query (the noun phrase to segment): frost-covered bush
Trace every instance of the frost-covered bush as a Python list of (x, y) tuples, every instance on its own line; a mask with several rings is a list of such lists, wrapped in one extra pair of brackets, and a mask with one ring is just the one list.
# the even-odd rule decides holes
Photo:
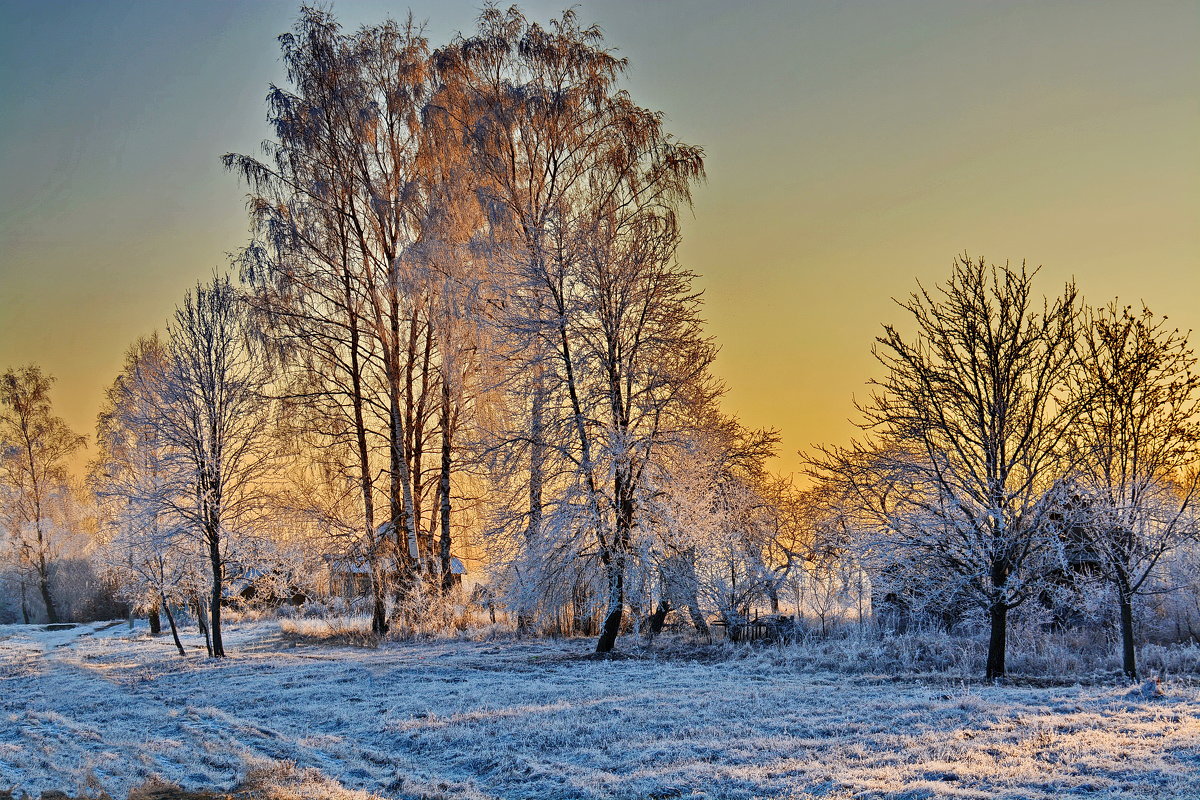
[(1147, 674), (1173, 678), (1184, 677), (1200, 679), (1200, 647), (1193, 643), (1167, 645), (1149, 644), (1140, 649), (1139, 662), (1143, 671)]
[(1099, 646), (1091, 642), (1081, 642), (1082, 637), (1059, 634), (1032, 633), (1024, 634), (1019, 632), (1010, 639), (1008, 660), (1010, 674), (1029, 675), (1050, 678), (1073, 679), (1096, 673), (1108, 672), (1117, 666), (1112, 645)]
[[(337, 598), (327, 598), (323, 600), (310, 599), (298, 605), (287, 604), (279, 608), (279, 618), (284, 619), (314, 619), (339, 614), (345, 616), (348, 612), (348, 607), (344, 600)], [(340, 601), (335, 605), (334, 600)]]
[[(452, 637), (484, 641), (513, 631), (512, 625), (505, 619), (496, 617), (470, 594), (457, 587), (442, 592), (435, 584), (418, 581), (407, 588), (399, 598), (389, 598), (388, 610), (389, 631), (386, 638), (395, 641)], [(298, 607), (277, 614), (283, 633), (323, 642), (374, 645), (380, 638), (371, 632), (371, 617), (369, 610), (339, 597), (331, 597), (326, 602), (310, 601)], [(243, 619), (258, 619), (254, 612), (243, 612)]]
[(809, 636), (781, 649), (788, 663), (793, 667), (835, 672), (898, 674), (945, 673), (963, 677), (976, 674), (982, 666), (987, 644), (982, 638), (957, 636), (934, 630), (920, 630), (898, 635), (879, 631), (872, 626), (845, 626), (832, 636)]
[(986, 652), (986, 638), (952, 635), (936, 630), (913, 631), (903, 634), (886, 633), (872, 624), (855, 625), (847, 624), (826, 635), (810, 632), (786, 642), (761, 641), (737, 643), (726, 640), (706, 642), (696, 635), (687, 633), (664, 635), (646, 647), (647, 651), (665, 657), (758, 662), (772, 668), (798, 672), (891, 676), (941, 674), (964, 678), (973, 677), (983, 663)]
[(273, 619), (279, 616), (278, 609), (261, 607), (229, 607), (224, 612), (225, 619), (231, 622), (256, 622), (268, 619)]

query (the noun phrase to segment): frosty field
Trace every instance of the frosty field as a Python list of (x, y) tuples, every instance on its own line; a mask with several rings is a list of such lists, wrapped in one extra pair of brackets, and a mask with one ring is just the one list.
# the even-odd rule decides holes
[(883, 675), (806, 674), (774, 662), (769, 648), (741, 658), (697, 660), (649, 655), (606, 661), (589, 660), (591, 641), (458, 641), (385, 645), (380, 650), (298, 644), (281, 635), (277, 621), (233, 625), (227, 641), (232, 656), (223, 662), (175, 655), (169, 637), (96, 624), (50, 634), (36, 627), (0, 627), (0, 790), (86, 792), (100, 785), (116, 797), (154, 777), (194, 789), (235, 787), (251, 769), (284, 773), (292, 763), (316, 781), (325, 776), (334, 795), (400, 798), (1049, 798), (1053, 797), (1200, 798), (1200, 692), (1193, 686), (1167, 682), (1160, 698), (1118, 686), (1023, 688), (962, 685), (951, 680), (895, 681)]

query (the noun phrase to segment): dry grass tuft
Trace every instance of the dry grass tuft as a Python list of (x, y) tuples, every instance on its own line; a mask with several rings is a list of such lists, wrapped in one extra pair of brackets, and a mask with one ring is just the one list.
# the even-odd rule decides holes
[(303, 642), (327, 645), (362, 647), (378, 647), (378, 637), (372, 633), (370, 616), (330, 616), (315, 618), (285, 618), (280, 620), (280, 629), (284, 635)]

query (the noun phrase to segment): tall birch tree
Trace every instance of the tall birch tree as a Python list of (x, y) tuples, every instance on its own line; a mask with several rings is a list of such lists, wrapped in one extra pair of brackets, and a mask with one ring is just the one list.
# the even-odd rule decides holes
[[(530, 441), (530, 520), (546, 520), (544, 477), (550, 448), (573, 465), (574, 481), (561, 508), (571, 519), (567, 527), (591, 536), (604, 577), (606, 598), (597, 651), (613, 649), (625, 606), (625, 583), (646, 469), (670, 438), (683, 393), (706, 375), (714, 350), (699, 328), (699, 297), (691, 288), (692, 275), (676, 264), (677, 208), (689, 201), (691, 184), (703, 176), (702, 150), (677, 142), (664, 129), (660, 115), (636, 105), (617, 83), (627, 64), (605, 48), (599, 28), (582, 26), (570, 10), (543, 27), (527, 20), (517, 9), (488, 8), (481, 14), (478, 32), (435, 54), (447, 114), (457, 115), (464, 135), (472, 144), (481, 195), (498, 244), (497, 271), (506, 275), (508, 330), (521, 339), (520, 351), (534, 376), (529, 425), (542, 433)], [(553, 393), (562, 396), (566, 438), (548, 442), (546, 413)]]

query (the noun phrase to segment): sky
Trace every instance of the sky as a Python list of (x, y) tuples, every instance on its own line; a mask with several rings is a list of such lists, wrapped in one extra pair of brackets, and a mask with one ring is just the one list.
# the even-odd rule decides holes
[[(878, 371), (870, 349), (883, 324), (904, 322), (893, 299), (946, 278), (956, 253), (1041, 268), (1038, 288), (1051, 295), (1072, 277), (1090, 302), (1143, 302), (1184, 329), (1200, 328), (1200, 2), (762, 2), (587, 0), (576, 5), (582, 22), (596, 22), (630, 66), (626, 84), (638, 103), (664, 112), (671, 133), (706, 150), (708, 176), (685, 223), (680, 261), (702, 276), (709, 330), (722, 347), (716, 371), (730, 385), (726, 406), (750, 426), (780, 428), (783, 438), (777, 469), (798, 470), (799, 451), (821, 443), (845, 443), (855, 432), (853, 403)], [(265, 96), (269, 84), (284, 81), (275, 38), (295, 21), (296, 2), (0, 0), (0, 369), (35, 362), (57, 377), (55, 407), (79, 432), (92, 433), (104, 388), (114, 379), (130, 342), (161, 327), (188, 288), (224, 266), (247, 239), (245, 189), (218, 161), (224, 152), (254, 153), (267, 134)], [(331, 7), (347, 28), (413, 13), (436, 45), (473, 26), (480, 3), (337, 1)], [(524, 2), (528, 15), (545, 21), (567, 2)]]

